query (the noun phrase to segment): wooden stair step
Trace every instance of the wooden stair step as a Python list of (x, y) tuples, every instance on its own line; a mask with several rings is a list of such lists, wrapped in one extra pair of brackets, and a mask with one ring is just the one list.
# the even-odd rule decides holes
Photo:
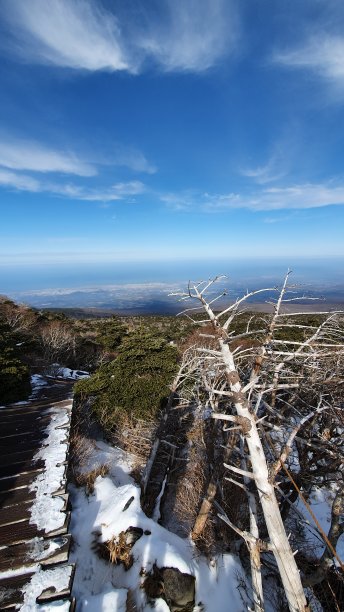
[(17, 504), (32, 500), (35, 498), (35, 491), (30, 491), (28, 487), (22, 487), (20, 488), (11, 490), (11, 491), (0, 492), (0, 505), (3, 509), (8, 508)]
[[(75, 569), (75, 565), (60, 565), (55, 568), (50, 568), (39, 570), (47, 573), (46, 576), (51, 584), (40, 593), (38, 595), (34, 603), (45, 604), (62, 600), (67, 600), (71, 605), (71, 591)], [(11, 610), (15, 606), (19, 606), (24, 600), (25, 587), (28, 586), (35, 573), (29, 571), (28, 573), (18, 574), (2, 579), (0, 578), (0, 610)], [(66, 568), (66, 576), (65, 583), (58, 591), (54, 585), (54, 572), (60, 572), (62, 567)]]
[(2, 478), (0, 480), (0, 492), (4, 492), (23, 487), (23, 486), (28, 487), (43, 470), (41, 469), (37, 469), (27, 473), (22, 473), (18, 475)]
[(0, 546), (9, 546), (22, 543), (31, 540), (36, 537), (54, 537), (66, 534), (68, 531), (70, 520), (70, 511), (64, 514), (64, 521), (62, 525), (56, 529), (49, 532), (47, 532), (43, 529), (38, 529), (36, 525), (32, 524), (27, 520), (11, 524), (0, 526)]
[(24, 566), (36, 565), (39, 559), (40, 566), (49, 567), (56, 564), (68, 561), (69, 552), (71, 543), (71, 534), (65, 535), (47, 539), (43, 538), (36, 539), (6, 547), (1, 550), (0, 565), (0, 572), (11, 570), (16, 570)]
[(7, 465), (0, 465), (0, 479), (18, 476), (25, 473), (29, 473), (36, 470), (42, 470), (45, 466), (45, 461), (42, 459), (34, 460), (30, 460), (14, 463)]

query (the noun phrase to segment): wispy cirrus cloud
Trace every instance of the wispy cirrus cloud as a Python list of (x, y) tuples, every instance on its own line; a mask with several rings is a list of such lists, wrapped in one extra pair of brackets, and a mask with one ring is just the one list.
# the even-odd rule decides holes
[(48, 191), (54, 195), (58, 195), (77, 200), (90, 201), (106, 203), (119, 200), (122, 200), (130, 196), (140, 195), (146, 191), (146, 187), (141, 181), (130, 181), (117, 183), (107, 188), (87, 188), (74, 185), (51, 185), (42, 186), (44, 190)]
[(43, 173), (56, 172), (67, 174), (72, 174), (85, 177), (93, 176), (97, 174), (97, 170), (95, 165), (83, 160), (73, 153), (69, 151), (63, 151), (55, 150), (36, 142), (20, 140), (9, 138), (0, 141), (0, 166), (13, 170), (23, 170)]
[(101, 187), (95, 188), (82, 186), (69, 183), (54, 183), (47, 180), (38, 179), (22, 173), (5, 170), (0, 167), (0, 187), (21, 192), (38, 193), (45, 193), (54, 196), (63, 197), (74, 200), (100, 202), (107, 203), (119, 200), (123, 200), (129, 197), (141, 194), (146, 191), (146, 187), (142, 182), (138, 181), (119, 182), (114, 184), (109, 187)]
[[(140, 194), (146, 189), (143, 183), (139, 180), (117, 181), (107, 188), (101, 185), (104, 181), (99, 175), (104, 167), (124, 167), (133, 172), (153, 174), (157, 168), (138, 150), (118, 145), (114, 146), (115, 151), (108, 157), (89, 162), (81, 155), (77, 155), (69, 150), (65, 151), (50, 148), (40, 143), (7, 137), (0, 141), (0, 187), (6, 189), (36, 193), (43, 193), (81, 200), (109, 202)], [(88, 179), (97, 177), (97, 186), (66, 183), (66, 177), (60, 175), (70, 175)]]
[(242, 175), (252, 179), (257, 183), (262, 185), (279, 180), (287, 173), (283, 170), (278, 170), (278, 164), (276, 158), (272, 157), (266, 164), (262, 166), (258, 166), (251, 168), (245, 168), (240, 171)]
[(221, 57), (234, 50), (238, 41), (239, 25), (234, 3), (223, 0), (168, 0), (163, 3), (165, 10), (154, 19), (151, 15), (147, 21), (145, 30), (138, 35), (138, 46), (147, 56), (151, 56), (165, 71), (193, 71), (197, 72), (206, 70), (215, 64)]
[(335, 85), (344, 87), (344, 37), (325, 33), (321, 33), (307, 38), (306, 42), (300, 46), (283, 50), (275, 51), (272, 56), (272, 61), (277, 64), (291, 68), (307, 70), (322, 78), (327, 80)]
[(21, 174), (6, 170), (0, 168), (0, 186), (7, 188), (13, 188), (20, 191), (39, 192), (40, 190), (40, 182), (33, 178), (24, 174)]
[(168, 206), (177, 210), (200, 210), (204, 212), (223, 212), (238, 209), (248, 209), (254, 211), (266, 211), (309, 209), (337, 205), (344, 205), (344, 185), (320, 184), (310, 184), (305, 184), (282, 187), (267, 188), (246, 193), (235, 193), (219, 194), (199, 193), (188, 191), (180, 193), (171, 193), (162, 195), (161, 200)]
[(115, 145), (115, 152), (109, 155), (108, 159), (102, 161), (106, 165), (112, 165), (126, 167), (136, 172), (151, 174), (156, 173), (157, 169), (156, 165), (150, 162), (141, 151), (134, 148), (126, 147), (119, 145)]
[(114, 15), (102, 8), (100, 4), (89, 0), (25, 0), (3, 0), (1, 9), (10, 27), (12, 35), (10, 45), (10, 49), (25, 61), (41, 64), (48, 64), (66, 68), (81, 69), (90, 71), (103, 70), (113, 71), (124, 70), (135, 73), (137, 67), (131, 58), (127, 58), (118, 22)]
[(124, 2), (121, 13), (116, 15), (102, 4), (93, 0), (18, 0), (3, 0), (0, 8), (9, 25), (11, 35), (5, 47), (24, 61), (86, 71), (126, 71), (133, 74), (141, 72), (147, 62), (152, 61), (164, 71), (188, 71), (201, 72), (210, 68), (222, 57), (235, 49), (239, 30), (234, 1), (222, 0), (166, 0), (154, 6), (146, 6), (141, 14), (135, 16)]

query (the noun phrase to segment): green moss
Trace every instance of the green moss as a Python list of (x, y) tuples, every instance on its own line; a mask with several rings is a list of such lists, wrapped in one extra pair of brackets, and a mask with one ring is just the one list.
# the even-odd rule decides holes
[(89, 379), (78, 382), (75, 387), (75, 394), (83, 399), (92, 397), (94, 414), (105, 428), (112, 428), (118, 424), (124, 416), (144, 419), (155, 417), (165, 399), (169, 393), (169, 386), (172, 381), (177, 365), (177, 350), (162, 338), (150, 332), (140, 329), (126, 336), (119, 348), (117, 358), (109, 363), (104, 365)]

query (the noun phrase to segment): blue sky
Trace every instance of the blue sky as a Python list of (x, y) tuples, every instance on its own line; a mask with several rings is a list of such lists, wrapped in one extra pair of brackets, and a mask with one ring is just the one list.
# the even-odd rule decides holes
[(32, 0), (0, 0), (0, 208), (0, 261), (8, 265), (153, 261), (245, 257), (343, 256), (344, 198), (344, 5), (337, 0), (263, 0)]

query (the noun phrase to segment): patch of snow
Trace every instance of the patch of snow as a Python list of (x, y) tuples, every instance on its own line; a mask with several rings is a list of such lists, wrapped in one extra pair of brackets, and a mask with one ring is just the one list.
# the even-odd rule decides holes
[(11, 569), (3, 572), (0, 572), (0, 580), (10, 579), (11, 578), (31, 573), (40, 567), (37, 563), (36, 565), (28, 567), (23, 567), (15, 569)]
[(44, 590), (55, 586), (56, 592), (60, 592), (67, 589), (69, 585), (73, 566), (67, 565), (65, 566), (57, 566), (56, 568), (47, 570), (39, 569), (31, 578), (30, 582), (25, 585), (22, 590), (24, 596), (24, 600), (20, 610), (23, 612), (46, 612), (56, 608), (61, 611), (68, 611), (70, 602), (49, 602), (49, 604), (41, 605), (36, 603), (37, 597), (41, 595)]
[(35, 491), (35, 498), (30, 510), (31, 514), (30, 523), (37, 525), (38, 529), (44, 529), (47, 533), (59, 528), (64, 524), (65, 516), (62, 511), (64, 506), (64, 500), (60, 497), (52, 495), (60, 488), (64, 478), (65, 468), (63, 463), (66, 459), (67, 449), (65, 425), (69, 422), (68, 407), (64, 408), (53, 408), (48, 411), (52, 414), (51, 420), (45, 431), (49, 435), (44, 441), (44, 446), (34, 455), (34, 460), (44, 459), (45, 464), (45, 468), (36, 478), (30, 486), (30, 491)]
[[(95, 606), (107, 605), (106, 595), (111, 592), (111, 586), (116, 589), (131, 589), (135, 594), (138, 609), (143, 611), (168, 612), (169, 608), (163, 599), (155, 600), (153, 609), (147, 602), (145, 594), (142, 588), (142, 570), (147, 573), (151, 571), (155, 563), (159, 567), (172, 567), (196, 577), (196, 604), (202, 603), (204, 607), (197, 609), (209, 612), (221, 612), (227, 610), (229, 600), (231, 604), (231, 612), (243, 612), (248, 606), (247, 596), (239, 590), (241, 582), (247, 582), (238, 559), (231, 554), (219, 556), (211, 566), (204, 557), (200, 556), (191, 540), (183, 539), (167, 530), (144, 514), (140, 505), (140, 489), (128, 474), (130, 464), (125, 453), (102, 442), (97, 442), (88, 468), (96, 463), (109, 465), (111, 471), (104, 477), (99, 476), (94, 483), (94, 493), (87, 497), (83, 489), (70, 485), (70, 494), (73, 508), (70, 528), (74, 542), (74, 548), (71, 554), (70, 561), (77, 564), (72, 594), (78, 599), (78, 612), (92, 610), (104, 612), (108, 608)], [(133, 565), (127, 572), (123, 566), (105, 562), (96, 554), (95, 545), (96, 541), (105, 543), (130, 527), (140, 527), (144, 532), (132, 547)], [(111, 610), (122, 610), (114, 606)], [(128, 501), (130, 505), (124, 510)]]
[(157, 523), (161, 516), (160, 507), (161, 500), (163, 496), (165, 490), (167, 479), (167, 473), (163, 481), (160, 492), (156, 500), (155, 506), (152, 518)]
[(88, 371), (75, 370), (65, 367), (59, 367), (58, 371), (57, 369), (56, 377), (60, 378), (78, 380), (84, 378), (89, 378), (90, 375)]
[(97, 595), (92, 595), (83, 599), (80, 604), (79, 608), (81, 612), (126, 612), (127, 589), (114, 589), (111, 583), (106, 585), (102, 593)]
[(117, 447), (112, 447), (108, 444), (100, 440), (97, 440), (90, 451), (83, 467), (80, 471), (85, 474), (104, 465), (108, 467), (109, 471), (109, 475), (116, 486), (128, 483), (128, 476), (132, 468), (132, 463), (127, 453)]
[(33, 390), (38, 387), (39, 388), (48, 385), (48, 383), (44, 376), (37, 374), (35, 374), (31, 376), (31, 385)]
[(46, 540), (43, 538), (35, 537), (30, 542), (30, 548), (28, 554), (28, 558), (33, 558), (38, 561), (44, 560), (51, 555), (62, 546), (57, 539), (55, 540), (50, 539)]
[(234, 555), (226, 554), (216, 558), (213, 563), (209, 563), (202, 556), (199, 560), (195, 574), (196, 578), (196, 597), (195, 602), (201, 610), (200, 604), (204, 604), (204, 609), (209, 612), (227, 612), (228, 610), (241, 612), (250, 608), (244, 602), (242, 598), (245, 594), (240, 592), (239, 585), (240, 579), (245, 583), (246, 579), (239, 561)]
[(36, 610), (40, 612), (53, 612), (51, 611), (56, 610), (59, 612), (69, 612), (70, 608), (70, 602), (71, 601), (68, 600), (64, 601), (58, 601), (50, 602), (46, 605), (42, 605), (42, 604), (35, 608), (32, 608), (32, 610)]

